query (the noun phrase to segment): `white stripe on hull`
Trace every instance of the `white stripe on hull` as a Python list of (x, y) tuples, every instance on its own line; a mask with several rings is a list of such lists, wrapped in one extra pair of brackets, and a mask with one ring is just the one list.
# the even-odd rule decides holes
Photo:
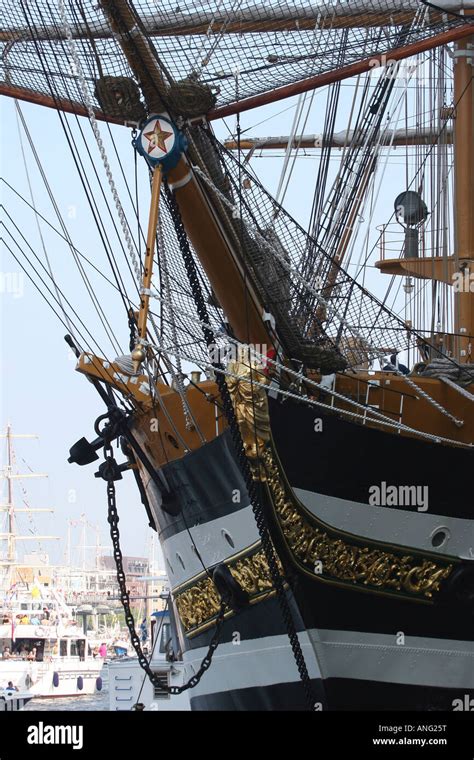
[(386, 634), (320, 629), (308, 631), (319, 657), (324, 678), (346, 678), (431, 687), (474, 689), (474, 642), (412, 636), (400, 637), (401, 632), (390, 635)]
[[(242, 640), (240, 644), (226, 643), (220, 644), (213, 657), (212, 665), (192, 692), (192, 697), (240, 689), (266, 686), (299, 681), (299, 675), (287, 635), (278, 635), (250, 640)], [(314, 679), (321, 679), (321, 674), (307, 632), (298, 633), (310, 677)], [(185, 680), (189, 679), (198, 669), (207, 651), (207, 646), (184, 653), (186, 669)], [(238, 632), (238, 624), (236, 620), (236, 632)]]
[[(314, 515), (332, 527), (363, 537), (371, 539), (472, 560), (474, 559), (474, 521), (431, 514), (426, 512), (409, 511), (395, 507), (390, 508), (359, 503), (294, 487), (294, 493), (301, 503)], [(446, 534), (446, 539), (441, 546), (434, 546), (432, 540), (435, 534), (440, 535), (440, 530)]]
[[(190, 527), (190, 532), (203, 561), (207, 568), (220, 563), (253, 545), (260, 539), (251, 507), (247, 506), (238, 511), (202, 524)], [(195, 551), (189, 534), (187, 530), (174, 535), (162, 542), (162, 547), (164, 555), (167, 560), (167, 570), (171, 585), (173, 589), (203, 571), (203, 566)]]
[[(333, 528), (345, 531), (360, 537), (472, 560), (474, 556), (474, 521), (447, 517), (384, 507), (373, 506), (295, 488), (295, 495), (310, 512)], [(247, 506), (238, 511), (200, 525), (190, 527), (190, 532), (205, 565), (212, 566), (224, 561), (254, 544), (259, 538), (251, 506)], [(187, 529), (163, 541), (162, 545), (172, 588), (177, 587), (203, 571)], [(445, 532), (446, 540), (441, 546), (433, 546), (432, 537), (441, 531)], [(234, 547), (229, 544), (226, 535), (230, 537)]]
[[(405, 644), (396, 644), (396, 635), (330, 630), (312, 630), (298, 634), (311, 678), (338, 678), (450, 689), (474, 689), (474, 644), (471, 642), (410, 636), (405, 638)], [(216, 651), (211, 667), (193, 692), (193, 697), (247, 688), (261, 687), (298, 681), (299, 677), (287, 635), (279, 635), (244, 641), (237, 645), (230, 643), (221, 644)], [(186, 667), (185, 680), (189, 679), (198, 669), (208, 648), (201, 648), (184, 653)], [(316, 650), (321, 671), (314, 656)]]

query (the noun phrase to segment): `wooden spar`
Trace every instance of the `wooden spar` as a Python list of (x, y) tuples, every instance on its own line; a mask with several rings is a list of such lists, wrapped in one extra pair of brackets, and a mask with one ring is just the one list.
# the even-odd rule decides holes
[[(347, 9), (342, 5), (334, 5), (329, 12), (323, 6), (318, 19), (318, 8), (314, 5), (301, 8), (296, 7), (290, 11), (275, 9), (266, 18), (262, 16), (262, 4), (240, 9), (237, 18), (231, 19), (225, 12), (221, 15), (212, 12), (206, 13), (200, 9), (197, 13), (176, 14), (170, 13), (165, 18), (148, 15), (141, 16), (141, 23), (146, 34), (153, 36), (182, 36), (207, 35), (211, 24), (213, 30), (221, 35), (253, 33), (269, 33), (281, 31), (290, 31), (294, 32), (321, 29), (365, 28), (399, 26), (409, 23), (413, 20), (416, 6), (409, 8), (407, 3), (400, 2), (399, 8), (392, 8), (389, 14), (385, 7), (379, 10), (355, 9), (351, 3)], [(94, 25), (93, 29), (76, 23), (72, 31), (74, 39), (107, 39), (111, 38), (110, 29), (105, 25)], [(28, 40), (28, 30), (21, 27), (0, 30), (0, 42), (23, 41)], [(35, 40), (55, 40), (64, 38), (55, 26), (46, 26), (35, 31)], [(473, 8), (467, 8), (467, 3), (460, 3), (456, 6), (451, 6), (449, 10), (462, 11), (467, 15), (473, 12)], [(442, 7), (439, 12), (431, 10), (430, 17), (433, 21), (442, 22)]]
[[(168, 172), (167, 179), (177, 201), (185, 228), (197, 255), (206, 273), (216, 297), (238, 340), (271, 348), (272, 342), (263, 321), (263, 307), (247, 281), (245, 272), (235, 256), (214, 212), (191, 172), (185, 158), (181, 158), (177, 166)], [(141, 32), (134, 28), (134, 42), (139, 45), (147, 62), (151, 56), (150, 72), (142, 71), (143, 61), (139, 60), (135, 49), (122, 29), (117, 26), (113, 12), (116, 8), (119, 12), (123, 23), (128, 30), (133, 29), (134, 19), (123, 0), (118, 0), (112, 4), (109, 0), (101, 0), (101, 5), (111, 24), (117, 31), (117, 38), (133, 72), (139, 80), (150, 112), (163, 110), (156, 92), (163, 82), (157, 65)], [(154, 85), (157, 76), (158, 88)]]
[[(88, 112), (86, 107), (82, 104), (62, 98), (56, 98), (46, 94), (36, 93), (28, 89), (8, 84), (4, 82), (0, 82), (0, 95), (14, 98), (23, 101), (77, 115), (88, 117)], [(123, 125), (125, 120), (115, 117), (106, 116), (99, 110), (94, 110), (94, 115), (97, 120)]]
[(161, 71), (145, 36), (137, 26), (135, 17), (125, 0), (100, 0), (100, 5), (107, 19), (114, 36), (120, 38), (120, 44), (130, 66), (139, 82), (146, 102), (151, 113), (162, 113), (166, 110), (161, 97), (166, 88)]
[[(436, 144), (441, 137), (444, 144), (452, 144), (452, 129), (444, 129), (441, 134), (428, 130), (423, 131), (415, 129), (406, 130), (399, 129), (397, 130), (388, 130), (383, 133), (381, 144), (390, 147), (422, 145), (429, 145)], [(240, 140), (240, 146), (237, 141), (230, 139), (224, 141), (224, 147), (229, 150), (248, 150), (252, 152), (263, 150), (286, 150), (290, 139), (288, 135), (278, 137), (268, 137), (256, 138), (250, 137)], [(354, 145), (351, 132), (343, 131), (332, 136), (330, 141), (324, 141), (324, 136), (320, 134), (297, 136), (293, 139), (292, 148), (297, 149), (320, 149), (324, 147), (342, 148), (349, 142)]]
[[(458, 44), (455, 53), (454, 78), (454, 98), (456, 106), (456, 116), (454, 122), (454, 150), (455, 184), (454, 205), (455, 227), (455, 258), (457, 271), (463, 273), (463, 281), (470, 283), (469, 275), (474, 276), (474, 215), (473, 211), (474, 197), (474, 96), (473, 76), (474, 37)], [(457, 358), (462, 362), (472, 362), (472, 342), (474, 338), (474, 293), (465, 287), (455, 288), (455, 333), (462, 336), (457, 339)]]
[(152, 182), (152, 187), (148, 225), (146, 248), (143, 273), (142, 286), (142, 292), (140, 298), (140, 307), (138, 317), (138, 332), (139, 340), (146, 340), (147, 328), (147, 322), (150, 297), (148, 291), (151, 287), (152, 281), (153, 265), (158, 218), (161, 186), (162, 182), (162, 170), (159, 164), (154, 170)]
[(370, 70), (378, 63), (383, 66), (392, 61), (398, 61), (466, 37), (472, 34), (473, 24), (466, 24), (436, 35), (428, 39), (383, 53), (374, 55), (367, 59), (342, 67), (338, 70), (327, 72), (287, 85), (211, 110), (207, 116), (208, 120), (223, 118), (255, 108), (272, 103), (352, 77)]
[(168, 173), (168, 181), (174, 192), (187, 234), (211, 284), (214, 293), (237, 339), (243, 342), (272, 347), (272, 341), (263, 321), (263, 308), (251, 286), (240, 263), (232, 252), (232, 248), (216, 218), (208, 200), (190, 171), (185, 159), (181, 159), (177, 167)]

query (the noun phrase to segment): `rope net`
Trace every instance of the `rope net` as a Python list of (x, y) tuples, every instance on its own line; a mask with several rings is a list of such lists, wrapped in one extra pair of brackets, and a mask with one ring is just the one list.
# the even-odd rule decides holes
[[(160, 224), (158, 238), (158, 263), (160, 275), (155, 290), (158, 300), (152, 302), (150, 309), (159, 316), (159, 345), (164, 354), (179, 355), (183, 358), (198, 364), (203, 368), (209, 365), (211, 358), (204, 339), (202, 327), (197, 316), (196, 307), (180, 250), (175, 223), (165, 194), (162, 194), (160, 206)], [(228, 340), (224, 330), (222, 313), (215, 303), (209, 282), (190, 243), (204, 296), (207, 302), (210, 326), (215, 337), (215, 350), (217, 359), (223, 359), (227, 351)], [(163, 277), (163, 261), (166, 260), (167, 277)]]
[[(196, 3), (185, 0), (101, 0), (65, 0), (67, 21), (73, 31), (82, 68), (95, 96), (95, 110), (111, 118), (138, 120), (144, 112), (139, 83), (132, 72), (119, 42), (118, 29), (125, 38), (136, 60), (145, 63), (148, 54), (156, 61), (158, 74), (153, 85), (161, 91), (165, 105), (171, 105), (176, 113), (186, 115), (207, 111), (215, 104), (221, 106), (320, 74), (333, 71), (371, 57), (383, 55), (465, 24), (469, 17), (459, 15), (463, 8), (474, 9), (474, 1), (441, 0), (435, 5), (413, 0), (337, 0), (310, 2), (289, 2), (278, 0), (261, 3), (236, 0)], [(12, 86), (39, 96), (51, 96), (61, 107), (81, 105), (82, 98), (55, 0), (4, 0), (0, 36), (0, 84), (5, 92)], [(185, 105), (186, 93), (193, 103)], [(187, 87), (172, 91), (180, 83)], [(132, 20), (122, 26), (124, 18)]]
[[(307, 366), (329, 372), (350, 367), (364, 366), (385, 355), (410, 349), (422, 351), (426, 344), (422, 334), (415, 331), (354, 279), (282, 208), (256, 179), (215, 138), (208, 128), (200, 126), (188, 129), (189, 157), (205, 192), (209, 195), (229, 238), (247, 267), (248, 276), (266, 309), (275, 319), (279, 334), (288, 356), (303, 362)], [(308, 249), (316, 251), (315, 264), (331, 271), (330, 295), (326, 279), (320, 283), (306, 280), (302, 275)]]

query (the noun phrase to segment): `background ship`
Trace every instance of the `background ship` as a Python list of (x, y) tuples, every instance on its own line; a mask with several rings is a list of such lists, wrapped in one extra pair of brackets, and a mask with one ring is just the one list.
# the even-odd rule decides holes
[[(130, 468), (152, 527), (158, 531), (169, 574), (181, 656), (191, 685), (191, 709), (448, 709), (474, 689), (471, 607), (474, 578), (468, 475), (472, 466), (473, 297), (471, 273), (474, 243), (473, 2), (361, 0), (345, 2), (183, 5), (108, 0), (51, 5), (40, 1), (7, 5), (2, 36), (3, 94), (57, 109), (125, 310), (130, 353), (118, 352), (104, 303), (93, 303), (103, 327), (90, 333), (49, 266), (39, 272), (32, 260), (33, 250), (11, 216), (6, 215), (7, 249), (35, 282), (50, 283), (44, 297), (67, 327), (79, 369), (98, 391), (108, 410), (95, 422), (96, 440), (81, 439), (71, 448), (69, 461), (84, 465), (106, 452), (98, 473), (106, 480), (110, 525), (123, 601), (140, 664), (160, 688), (134, 634), (120, 552), (115, 483)], [(312, 145), (320, 157), (307, 230), (292, 218), (255, 176), (251, 156), (264, 147), (287, 150), (278, 197), (282, 200), (294, 152)], [(138, 200), (139, 169), (130, 179), (128, 200), (121, 199), (112, 166), (113, 132), (105, 144), (103, 122), (132, 125), (133, 147), (150, 177), (151, 195), (146, 237)], [(268, 139), (243, 140), (239, 113), (299, 95), (291, 135)], [(88, 116), (97, 150), (90, 165), (110, 191), (126, 269), (107, 238), (84, 161), (90, 142), (63, 114)], [(378, 195), (385, 199), (394, 155), (404, 155), (402, 185), (394, 188), (378, 240), (377, 268), (392, 279), (385, 295), (375, 296), (371, 249)], [(307, 93), (326, 87), (320, 136), (302, 137)], [(213, 131), (212, 122), (236, 115), (236, 129), (226, 148)], [(77, 263), (90, 265), (63, 230)], [(126, 460), (119, 465), (113, 453), (117, 440)], [(33, 157), (37, 151), (25, 124), (21, 123)], [(405, 290), (401, 313), (396, 288)], [(113, 169), (123, 169), (118, 150)]]
[[(43, 550), (45, 541), (59, 538), (51, 535), (39, 535), (32, 516), (38, 512), (53, 512), (53, 509), (30, 507), (24, 483), (27, 479), (47, 476), (37, 472), (20, 473), (14, 446), (15, 439), (32, 439), (38, 436), (26, 434), (14, 434), (9, 423), (5, 434), (1, 436), (6, 441), (7, 459), (0, 477), (4, 481), (6, 501), (2, 501), (1, 509), (5, 514), (7, 531), (0, 534), (5, 551), (1, 552), (0, 609), (0, 686), (6, 691), (2, 697), (4, 709), (21, 709), (33, 696), (58, 697), (96, 693), (102, 689), (103, 658), (93, 656), (93, 642), (87, 635), (87, 619), (76, 607), (68, 606), (57, 582), (57, 568), (50, 564), (47, 552), (25, 552), (17, 548), (20, 543), (31, 541)], [(15, 501), (15, 484), (21, 486), (23, 507), (18, 507)], [(23, 532), (18, 523), (26, 513), (29, 523), (29, 531)], [(7, 690), (10, 682), (18, 691)]]

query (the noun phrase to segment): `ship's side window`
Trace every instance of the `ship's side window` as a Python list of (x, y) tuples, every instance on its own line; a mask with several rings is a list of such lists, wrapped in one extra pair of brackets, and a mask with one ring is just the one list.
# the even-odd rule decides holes
[(160, 653), (165, 653), (167, 650), (167, 646), (171, 638), (171, 628), (170, 623), (163, 623), (163, 627), (161, 637), (159, 648)]
[(60, 643), (60, 656), (62, 657), (66, 657), (67, 655), (67, 640), (61, 640)]

